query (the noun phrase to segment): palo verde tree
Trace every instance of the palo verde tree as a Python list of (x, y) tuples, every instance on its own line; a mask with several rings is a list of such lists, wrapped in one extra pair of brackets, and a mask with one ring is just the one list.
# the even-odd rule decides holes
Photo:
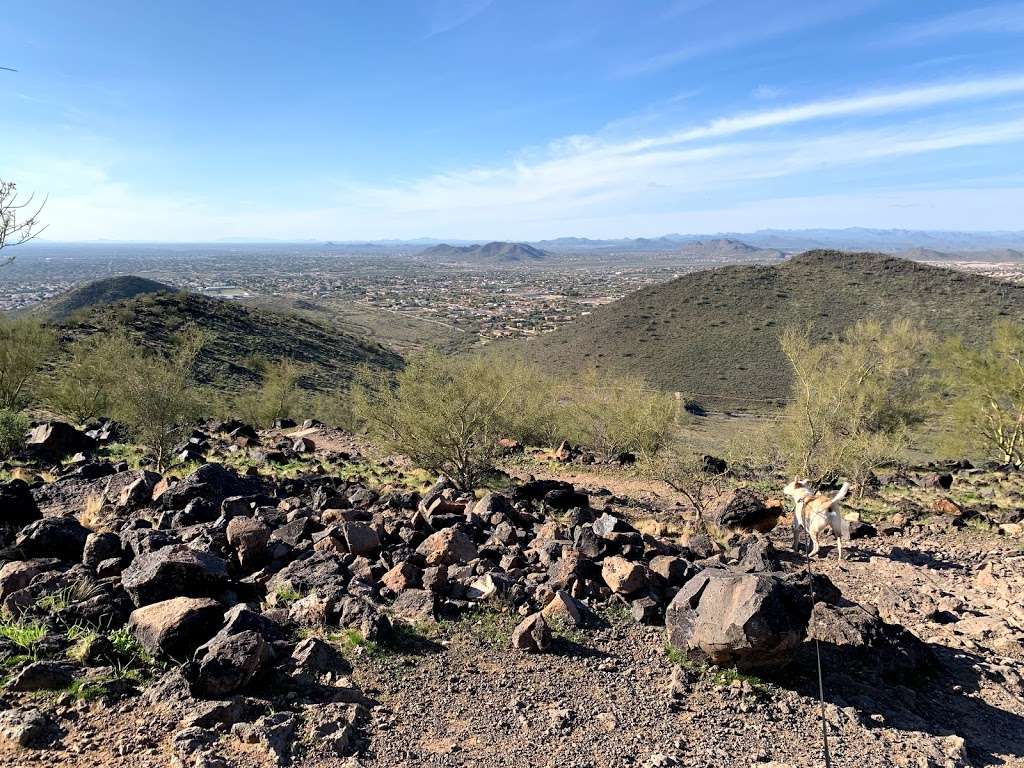
[(194, 379), (195, 366), (200, 353), (208, 340), (208, 334), (190, 327), (179, 335), (173, 349), (166, 355), (135, 348), (123, 366), (124, 373), (115, 415), (127, 424), (135, 439), (152, 452), (158, 471), (166, 470), (173, 448), (203, 411), (203, 400)]
[(927, 416), (927, 372), (929, 335), (917, 325), (905, 320), (896, 320), (887, 325), (875, 320), (865, 320), (849, 328), (841, 339), (816, 344), (807, 328), (788, 328), (781, 337), (781, 347), (791, 367), (793, 378), (791, 398), (775, 433), (776, 443), (788, 472), (820, 480), (845, 475), (862, 489), (870, 472), (882, 464), (900, 460), (909, 438), (910, 430)]
[(947, 448), (954, 450), (979, 450), (1001, 462), (1019, 468), (1024, 466), (1024, 325), (1008, 321), (1000, 321), (994, 325), (988, 343), (980, 347), (970, 347), (960, 339), (951, 340), (942, 346), (934, 359), (944, 394), (949, 400), (944, 412), (952, 425), (946, 433)]
[(0, 409), (17, 411), (29, 404), (34, 393), (33, 386), (40, 375), (43, 367), (56, 348), (56, 337), (53, 331), (35, 319), (29, 317), (11, 318), (0, 317)]
[(465, 489), (473, 488), (493, 469), (501, 451), (498, 440), (516, 432), (518, 415), (528, 408), (523, 401), (530, 395), (523, 379), (506, 375), (503, 367), (479, 357), (451, 358), (433, 351), (412, 358), (393, 380), (385, 373), (363, 369), (358, 375), (352, 391), (356, 416), (365, 426), (371, 438), (385, 449), (406, 454), (421, 468), (447, 475), (458, 486)]

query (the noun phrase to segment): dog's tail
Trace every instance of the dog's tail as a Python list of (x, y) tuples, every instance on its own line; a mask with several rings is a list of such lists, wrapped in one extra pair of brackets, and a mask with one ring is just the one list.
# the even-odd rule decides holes
[(836, 495), (832, 498), (830, 502), (830, 507), (841, 501), (847, 496), (850, 489), (849, 483), (844, 483), (839, 490)]

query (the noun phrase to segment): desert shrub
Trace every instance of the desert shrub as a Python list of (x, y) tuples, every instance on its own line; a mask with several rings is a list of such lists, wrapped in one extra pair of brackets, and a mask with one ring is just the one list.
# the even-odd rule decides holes
[(43, 366), (55, 351), (56, 337), (53, 331), (32, 318), (18, 318), (12, 319), (0, 317), (0, 408), (17, 410), (28, 405), (33, 395), (32, 388), (39, 376)]
[(720, 495), (725, 487), (725, 474), (711, 472), (703, 457), (679, 448), (665, 450), (641, 464), (641, 469), (647, 476), (663, 481), (686, 499), (697, 514), (698, 523), (703, 521), (703, 514), (710, 503)]
[(447, 475), (461, 488), (470, 488), (478, 484), (494, 466), (499, 454), (498, 440), (523, 428), (523, 414), (528, 412), (529, 393), (525, 390), (523, 377), (509, 376), (503, 366), (481, 357), (449, 358), (433, 350), (410, 359), (406, 367), (391, 379), (387, 374), (363, 369), (358, 374), (353, 389), (353, 404), (356, 415), (373, 439), (385, 449), (405, 453), (422, 468)]
[(967, 347), (961, 339), (949, 340), (934, 357), (944, 395), (949, 400), (944, 411), (950, 427), (944, 434), (945, 447), (951, 451), (980, 451), (1004, 463), (1019, 467), (1024, 466), (1024, 325), (1002, 320), (994, 325), (988, 343), (978, 348)]
[(272, 363), (260, 362), (258, 367), (261, 372), (261, 382), (259, 388), (238, 397), (235, 404), (238, 415), (249, 423), (267, 427), (280, 418), (292, 418), (303, 415), (308, 406), (308, 396), (299, 384), (305, 372), (304, 367), (286, 358)]
[(73, 342), (70, 347), (68, 360), (62, 363), (44, 390), (46, 402), (54, 412), (79, 424), (83, 424), (97, 417), (110, 415), (122, 383), (123, 366), (132, 356), (133, 345), (125, 334), (119, 332), (108, 335), (98, 334)]
[(0, 408), (0, 459), (5, 459), (16, 453), (24, 446), (25, 438), (25, 433), (28, 427), (28, 421), (22, 413), (6, 408)]
[(679, 404), (672, 394), (650, 389), (641, 379), (630, 377), (602, 378), (593, 370), (564, 386), (560, 400), (562, 408), (559, 420), (561, 431), (567, 439), (587, 446), (609, 457), (624, 452), (634, 453), (643, 459), (653, 458), (664, 446), (679, 417)]
[(791, 399), (775, 432), (778, 448), (788, 472), (818, 479), (845, 474), (861, 487), (873, 468), (901, 459), (913, 427), (921, 423), (927, 414), (927, 369), (929, 336), (920, 327), (907, 321), (894, 321), (887, 326), (869, 319), (850, 327), (844, 338), (826, 343), (814, 343), (807, 329), (788, 328), (782, 335), (781, 346), (793, 372)]
[(204, 411), (204, 399), (193, 378), (196, 361), (200, 352), (207, 341), (207, 335), (195, 329), (188, 329), (176, 339), (175, 346), (167, 356), (146, 351), (138, 347), (131, 350), (122, 366), (122, 388), (114, 415), (126, 423), (137, 441), (153, 453), (159, 471), (167, 468), (172, 449), (191, 425)]
[(349, 432), (355, 432), (358, 428), (358, 422), (353, 404), (351, 391), (346, 389), (337, 391), (319, 391), (312, 394), (308, 400), (308, 412), (311, 417), (319, 420), (329, 426), (343, 429)]

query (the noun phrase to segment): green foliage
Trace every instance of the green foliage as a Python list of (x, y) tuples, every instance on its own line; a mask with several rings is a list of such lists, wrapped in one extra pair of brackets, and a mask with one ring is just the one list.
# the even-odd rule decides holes
[(357, 416), (366, 426), (371, 437), (386, 449), (407, 454), (418, 466), (447, 475), (461, 488), (473, 488), (492, 470), (500, 453), (499, 439), (523, 433), (534, 427), (524, 421), (534, 410), (529, 406), (531, 395), (524, 378), (511, 375), (501, 366), (480, 357), (447, 358), (435, 351), (413, 357), (392, 383), (385, 374), (362, 370), (353, 389), (353, 402)]
[(1018, 467), (1024, 466), (1024, 325), (1007, 321), (994, 323), (988, 343), (980, 348), (969, 347), (960, 339), (952, 339), (942, 347), (935, 358), (944, 391), (949, 399), (945, 415), (951, 427), (946, 434), (947, 448), (954, 451), (979, 450), (1001, 462)]
[(169, 356), (146, 352), (140, 348), (133, 350), (123, 366), (122, 392), (115, 415), (127, 424), (136, 440), (153, 452), (159, 472), (167, 468), (171, 450), (188, 428), (203, 412), (204, 404), (193, 378), (196, 361), (200, 352), (209, 339), (208, 335), (193, 327), (181, 334)]
[(47, 626), (41, 622), (24, 618), (17, 618), (6, 616), (0, 616), (0, 637), (9, 641), (19, 648), (23, 654), (33, 659), (37, 658), (40, 646), (47, 634)]
[(69, 358), (60, 365), (45, 390), (47, 404), (58, 414), (78, 424), (83, 424), (97, 417), (110, 415), (117, 400), (125, 370), (126, 363), (132, 360), (134, 345), (122, 331), (110, 335), (96, 334), (71, 343)]
[(384, 449), (407, 454), (419, 467), (446, 474), (463, 489), (478, 486), (493, 468), (501, 452), (498, 439), (514, 438), (525, 444), (551, 444), (565, 438), (609, 455), (627, 451), (651, 457), (662, 447), (679, 413), (672, 395), (646, 390), (638, 380), (619, 378), (606, 383), (594, 374), (576, 379), (568, 386), (528, 365), (495, 355), (450, 358), (432, 351), (409, 360), (407, 367), (392, 379), (381, 373), (363, 372), (352, 389), (355, 416)]
[(679, 411), (678, 403), (672, 394), (650, 389), (640, 378), (623, 376), (616, 377), (602, 376), (592, 369), (566, 385), (560, 395), (561, 405), (559, 423), (566, 438), (573, 442), (582, 444), (606, 456), (614, 456), (623, 452), (635, 453), (640, 458), (650, 460), (662, 449), (678, 419)]
[(10, 409), (0, 408), (0, 459), (5, 459), (16, 453), (25, 445), (25, 433), (28, 428), (28, 419), (21, 413)]
[(874, 320), (859, 322), (834, 342), (814, 344), (807, 329), (786, 329), (780, 343), (794, 375), (790, 401), (776, 430), (771, 436), (788, 472), (816, 479), (844, 475), (861, 485), (871, 470), (883, 464), (899, 460), (907, 444), (911, 427), (921, 423), (927, 414), (927, 355), (930, 336), (912, 321), (894, 321), (885, 326)]
[(50, 358), (56, 347), (56, 334), (33, 318), (7, 318), (0, 315), (0, 409), (19, 410), (29, 404), (33, 395), (32, 387), (38, 377), (43, 366)]
[(301, 593), (297, 590), (290, 586), (281, 586), (276, 590), (275, 595), (277, 604), (285, 606), (302, 598)]
[(306, 373), (306, 368), (287, 358), (271, 363), (260, 363), (262, 380), (258, 389), (245, 393), (237, 398), (235, 405), (238, 416), (250, 424), (261, 426), (269, 426), (278, 418), (294, 418), (302, 415), (308, 410), (308, 399), (306, 393), (300, 386), (300, 381)]

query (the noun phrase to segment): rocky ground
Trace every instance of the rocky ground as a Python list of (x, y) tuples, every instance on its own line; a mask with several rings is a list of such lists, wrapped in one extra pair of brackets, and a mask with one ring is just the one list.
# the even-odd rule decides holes
[[(257, 433), (237, 423), (210, 425), (180, 449), (191, 470), (164, 477), (124, 464), (125, 449), (82, 440), (41, 434), (34, 458), (0, 486), (0, 605), (0, 764), (16, 766), (394, 766), (823, 766), (816, 650), (820, 652), (830, 753), (833, 766), (947, 766), (1024, 765), (1024, 550), (1014, 528), (1019, 479), (1014, 474), (967, 469), (884, 479), (877, 497), (850, 503), (863, 514), (843, 563), (829, 546), (810, 568), (792, 551), (782, 510), (753, 492), (728, 493), (708, 512), (714, 538), (690, 530), (674, 500), (632, 478), (573, 466), (537, 465), (549, 478), (531, 482), (520, 464), (508, 489), (466, 496), (401, 466), (364, 460), (350, 437), (316, 426)], [(52, 453), (73, 448), (86, 455), (58, 462)]]

